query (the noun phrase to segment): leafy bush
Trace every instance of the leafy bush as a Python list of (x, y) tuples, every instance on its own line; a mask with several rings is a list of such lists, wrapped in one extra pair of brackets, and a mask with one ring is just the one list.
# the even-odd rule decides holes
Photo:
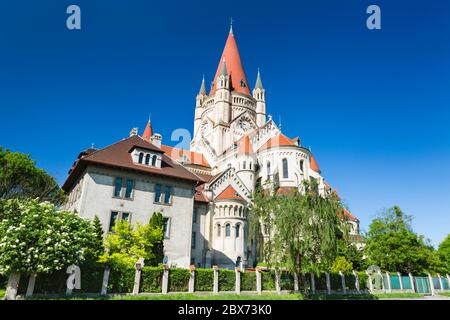
[(285, 271), (281, 272), (280, 281), (281, 290), (294, 290), (294, 278), (293, 274)]
[(326, 275), (325, 273), (321, 273), (318, 275), (315, 274), (315, 284), (316, 290), (325, 291), (327, 290)]
[[(162, 290), (162, 284), (163, 268), (161, 267), (144, 267), (142, 270), (141, 277), (141, 281), (140, 285), (141, 285), (140, 291), (142, 292), (149, 293), (160, 293)], [(170, 272), (169, 275), (170, 277)]]
[(360, 289), (363, 290), (369, 290), (368, 275), (363, 271), (359, 272), (358, 273), (359, 281), (360, 285)]
[(196, 269), (195, 272), (195, 291), (213, 291), (214, 271), (211, 269)]
[(188, 286), (190, 275), (190, 271), (186, 269), (174, 268), (173, 268), (169, 270), (169, 292), (187, 292), (188, 290)]
[(234, 291), (235, 289), (236, 276), (235, 271), (223, 269), (219, 271), (219, 290), (222, 291)]
[(330, 276), (331, 290), (340, 291), (342, 291), (342, 282), (340, 274), (336, 273), (330, 273)]
[(257, 273), (248, 271), (246, 272), (241, 273), (241, 290), (244, 291), (256, 291), (256, 274)]
[(129, 263), (126, 263), (120, 260), (111, 260), (110, 265), (110, 272), (108, 284), (108, 290), (107, 288), (108, 293), (131, 293), (134, 285), (135, 269), (133, 265)]
[(261, 272), (261, 276), (262, 290), (272, 290), (270, 291), (276, 290), (275, 281), (275, 272), (272, 270), (269, 270)]
[(345, 274), (345, 282), (346, 290), (356, 290), (355, 282), (355, 278), (353, 274)]
[[(65, 273), (65, 269), (48, 274), (37, 274), (34, 290), (34, 294), (65, 294), (66, 290), (66, 283), (68, 275)], [(25, 294), (27, 286), (29, 277), (25, 276), (21, 276), (21, 280), (23, 277), (25, 281), (20, 281), (18, 294)], [(83, 270), (81, 270), (82, 276), (83, 274)], [(83, 287), (83, 281), (82, 283), (82, 289)]]

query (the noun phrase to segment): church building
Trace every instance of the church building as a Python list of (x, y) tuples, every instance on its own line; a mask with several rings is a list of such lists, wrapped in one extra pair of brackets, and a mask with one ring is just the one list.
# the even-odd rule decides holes
[[(231, 28), (211, 86), (208, 92), (204, 78), (197, 95), (194, 116), (194, 131), (189, 151), (165, 145), (161, 136), (154, 132), (150, 120), (140, 136), (137, 129), (133, 129), (128, 137), (102, 149), (91, 148), (80, 153), (70, 171), (63, 188), (70, 197), (64, 209), (76, 212), (82, 217), (93, 219), (96, 214), (100, 218), (106, 232), (112, 232), (117, 220), (126, 220), (133, 224), (138, 222), (146, 224), (154, 212), (162, 212), (165, 224), (165, 263), (187, 268), (190, 264), (207, 268), (215, 265), (226, 268), (243, 267), (253, 267), (256, 262), (256, 244), (248, 238), (251, 197), (258, 184), (263, 185), (269, 182), (276, 185), (278, 193), (286, 193), (295, 190), (301, 191), (303, 181), (316, 180), (321, 195), (333, 191), (324, 179), (318, 164), (310, 149), (303, 146), (300, 139), (287, 137), (266, 111), (266, 93), (260, 72), (256, 72), (253, 88), (249, 83), (243, 66), (234, 34)], [(348, 211), (344, 210), (354, 236), (359, 237), (359, 220)]]

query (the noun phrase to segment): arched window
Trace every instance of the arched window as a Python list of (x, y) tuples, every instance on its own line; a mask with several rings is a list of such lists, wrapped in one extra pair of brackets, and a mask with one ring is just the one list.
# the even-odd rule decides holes
[(251, 171), (252, 167), (252, 162), (250, 162), (249, 164), (249, 168)]
[(270, 180), (270, 177), (271, 165), (270, 161), (267, 161), (267, 180)]
[(156, 166), (156, 163), (157, 157), (155, 154), (152, 158), (152, 166)]
[(139, 162), (138, 160), (139, 164), (142, 164), (143, 163), (144, 153), (140, 152), (142, 153), (139, 153)]
[(243, 168), (245, 171), (246, 167), (246, 161), (243, 161)]
[(231, 226), (230, 224), (226, 224), (225, 229), (226, 237), (230, 237), (231, 233)]
[(239, 238), (240, 236), (240, 224), (237, 224), (236, 227), (236, 238)]
[(288, 178), (288, 162), (286, 158), (285, 157), (282, 161), (283, 171), (283, 178)]
[(150, 161), (150, 154), (147, 154), (145, 158), (145, 164), (148, 165), (149, 165)]
[(219, 224), (217, 224), (217, 237), (221, 237), (221, 225)]
[(300, 171), (303, 172), (304, 168), (304, 160), (300, 160)]

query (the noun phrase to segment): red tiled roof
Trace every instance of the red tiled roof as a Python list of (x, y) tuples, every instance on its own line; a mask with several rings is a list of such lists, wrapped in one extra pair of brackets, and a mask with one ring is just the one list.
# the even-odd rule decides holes
[(314, 171), (320, 173), (320, 169), (313, 155), (311, 155), (310, 158), (310, 168)]
[(196, 187), (195, 192), (194, 201), (198, 202), (209, 203), (209, 199), (207, 197), (204, 192), (204, 184), (201, 185)]
[(344, 207), (342, 211), (339, 215), (338, 213), (339, 217), (344, 217), (349, 220), (352, 221), (357, 221), (359, 220), (346, 209)]
[(262, 146), (260, 147), (258, 151), (263, 151), (261, 150), (269, 149), (274, 147), (283, 146), (295, 146), (296, 144), (290, 139), (283, 134), (281, 132), (280, 134), (272, 138), (268, 141)]
[(178, 161), (183, 161), (185, 156), (187, 161), (191, 163), (192, 164), (198, 165), (210, 168), (209, 164), (203, 155), (203, 154), (195, 152), (177, 148), (165, 145), (161, 145), (161, 150), (165, 152), (166, 155), (170, 156), (173, 160)]
[(162, 152), (162, 150), (150, 143), (135, 135), (118, 142), (105, 148), (92, 153), (78, 160), (63, 186), (64, 191), (70, 190), (78, 175), (82, 173), (88, 164), (94, 164), (120, 168), (127, 170), (131, 170), (149, 174), (159, 175), (197, 182), (203, 182), (202, 179), (171, 159), (163, 153), (161, 168), (143, 165), (133, 162), (130, 152), (136, 147)]
[(143, 133), (142, 138), (143, 139), (147, 141), (149, 141), (153, 134), (153, 131), (152, 126), (150, 121), (148, 121), (145, 129)]
[(238, 152), (240, 154), (244, 154), (248, 155), (249, 154), (254, 154), (253, 149), (248, 135), (245, 136), (240, 140)]
[[(210, 95), (215, 93), (216, 87), (216, 80), (220, 73), (222, 65), (224, 58), (227, 69), (227, 73), (231, 76), (231, 83), (233, 90), (245, 94), (250, 95), (250, 91), (248, 82), (246, 78), (245, 72), (242, 65), (239, 52), (236, 41), (232, 32), (230, 32), (227, 39), (216, 73), (214, 77), (213, 86), (210, 92)], [(244, 87), (241, 87), (241, 80), (243, 80), (245, 85)]]
[(222, 200), (235, 199), (244, 200), (231, 185), (224, 190), (216, 197), (216, 200)]

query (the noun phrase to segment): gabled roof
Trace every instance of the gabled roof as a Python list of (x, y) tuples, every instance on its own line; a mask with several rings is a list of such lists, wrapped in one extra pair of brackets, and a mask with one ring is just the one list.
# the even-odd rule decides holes
[(296, 144), (290, 139), (283, 134), (281, 133), (274, 137), (273, 137), (267, 141), (264, 145), (259, 148), (258, 151), (263, 151), (261, 150), (269, 149), (274, 147), (283, 146), (296, 146)]
[(203, 182), (202, 179), (171, 159), (171, 158), (164, 154), (162, 154), (161, 168), (134, 163), (130, 152), (137, 147), (162, 153), (164, 152), (160, 149), (136, 135), (122, 140), (103, 149), (98, 150), (78, 160), (72, 170), (70, 171), (69, 176), (63, 186), (63, 190), (69, 190), (78, 177), (86, 168), (90, 164), (112, 167), (144, 173), (164, 176), (197, 182)]
[(165, 145), (161, 145), (161, 149), (165, 152), (166, 155), (170, 156), (173, 160), (178, 161), (183, 161), (186, 159), (189, 163), (201, 166), (210, 168), (210, 166), (203, 154), (201, 153), (196, 152), (177, 148)]
[(216, 200), (229, 200), (231, 199), (244, 200), (231, 185), (230, 185), (221, 192), (216, 198)]
[(354, 215), (350, 213), (347, 209), (343, 208), (343, 216), (347, 219), (351, 221), (359, 221)]
[[(241, 60), (239, 52), (236, 41), (232, 32), (230, 31), (221, 57), (218, 65), (216, 73), (214, 77), (213, 84), (210, 95), (215, 93), (217, 83), (216, 81), (222, 70), (223, 66), (223, 61), (225, 60), (227, 74), (231, 75), (231, 81), (232, 89), (235, 91), (249, 95), (250, 95), (250, 91), (249, 86)], [(241, 86), (241, 80), (243, 79), (244, 87)]]

